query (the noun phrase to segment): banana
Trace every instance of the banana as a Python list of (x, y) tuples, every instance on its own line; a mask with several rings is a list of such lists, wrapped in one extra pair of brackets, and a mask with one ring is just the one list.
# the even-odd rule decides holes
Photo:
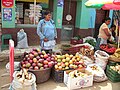
[(120, 52), (120, 48), (116, 49), (115, 53), (119, 53)]
[(118, 58), (119, 58), (119, 54), (118, 53), (114, 53), (114, 55)]

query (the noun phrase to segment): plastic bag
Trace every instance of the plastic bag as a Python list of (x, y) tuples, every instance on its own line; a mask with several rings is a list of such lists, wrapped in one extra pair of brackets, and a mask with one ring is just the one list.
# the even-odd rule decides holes
[(22, 28), (17, 34), (17, 48), (20, 48), (18, 49), (23, 48), (28, 48), (27, 35)]
[(94, 75), (93, 80), (93, 81), (98, 82), (102, 82), (108, 80), (108, 79), (104, 71), (99, 65), (95, 64), (91, 64), (87, 66), (87, 70), (89, 71)]
[(51, 40), (47, 42), (44, 42), (44, 49), (51, 49), (55, 47), (56, 41), (55, 40)]
[(17, 77), (16, 76), (17, 72), (18, 72), (20, 71), (15, 71), (13, 74), (14, 79), (13, 80), (11, 86), (12, 86), (12, 90), (37, 90), (36, 85), (36, 78), (34, 74), (32, 74), (32, 79), (30, 80), (25, 80), (24, 83), (21, 83), (19, 82)]
[(95, 63), (100, 66), (104, 71), (108, 62), (109, 55), (105, 52), (100, 50), (97, 50), (94, 55), (95, 59)]

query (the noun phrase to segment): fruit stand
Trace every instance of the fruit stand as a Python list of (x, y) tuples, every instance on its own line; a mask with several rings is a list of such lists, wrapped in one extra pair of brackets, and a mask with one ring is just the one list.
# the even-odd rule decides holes
[[(119, 78), (120, 68), (119, 61), (120, 63), (120, 49), (116, 49), (115, 47), (107, 45), (102, 45), (100, 46), (100, 50), (95, 51), (93, 46), (88, 43), (84, 43), (82, 44), (78, 44), (74, 45), (68, 44), (61, 45), (62, 50), (67, 52), (58, 53), (60, 54), (54, 53), (47, 53), (44, 51), (40, 51), (40, 49), (36, 48), (34, 48), (31, 50), (27, 52), (24, 52), (22, 56), (21, 55), (22, 59), (19, 65), (20, 65), (21, 70), (17, 70), (17, 74), (14, 74), (14, 78), (12, 82), (12, 87), (16, 88), (15, 85), (15, 81), (17, 77), (17, 82), (24, 86), (23, 87), (21, 90), (28, 87), (26, 87), (26, 82), (24, 81), (31, 81), (33, 76), (34, 80), (35, 78), (34, 82), (29, 83), (29, 88), (34, 87), (34, 89), (28, 89), (31, 90), (36, 90), (36, 84), (40, 84), (46, 82), (51, 78), (56, 82), (59, 83), (64, 83), (68, 88), (69, 89), (78, 89), (92, 86), (95, 84), (92, 82), (102, 82), (108, 80), (108, 79), (113, 82), (120, 82), (120, 80), (118, 79), (116, 80), (115, 78)], [(114, 62), (114, 64), (112, 63), (110, 62)], [(106, 71), (106, 72), (104, 71), (105, 69)], [(19, 89), (14, 89), (17, 90)]]

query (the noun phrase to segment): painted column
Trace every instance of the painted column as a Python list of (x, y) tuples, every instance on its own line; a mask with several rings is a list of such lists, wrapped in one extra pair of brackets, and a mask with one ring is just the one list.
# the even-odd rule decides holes
[(114, 10), (110, 10), (109, 15), (110, 19), (111, 17), (111, 22), (109, 26), (110, 27), (112, 23), (113, 11)]
[(61, 29), (62, 27), (62, 22), (63, 12), (63, 8), (64, 0), (54, 0), (54, 8), (53, 15), (53, 19), (55, 22), (56, 28), (57, 28)]
[(61, 39), (61, 33), (62, 25), (63, 11), (64, 0), (54, 0), (54, 6), (53, 15), (53, 19), (55, 23), (57, 31), (57, 43), (60, 43)]
[(92, 9), (86, 8), (85, 3), (87, 0), (81, 0), (83, 1), (80, 0), (78, 1), (77, 2), (77, 6), (76, 19), (76, 28), (84, 29), (93, 28), (94, 28), (95, 24), (95, 20), (96, 14), (95, 9)]
[(2, 0), (2, 28), (15, 28), (15, 0)]

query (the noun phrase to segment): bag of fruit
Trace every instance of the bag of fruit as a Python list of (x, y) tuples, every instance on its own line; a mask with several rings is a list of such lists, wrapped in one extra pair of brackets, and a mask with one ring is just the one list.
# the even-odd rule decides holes
[(97, 50), (94, 55), (95, 59), (95, 63), (99, 65), (104, 71), (108, 62), (109, 55), (105, 52), (100, 50)]
[(36, 85), (36, 78), (34, 74), (29, 72), (29, 73), (24, 69), (20, 71), (15, 71), (13, 75), (14, 78), (11, 85), (12, 89), (13, 90), (37, 90)]
[(95, 64), (91, 64), (87, 66), (87, 70), (92, 73), (94, 77), (93, 76), (93, 81), (98, 82), (106, 81), (108, 79), (104, 71), (99, 65)]

